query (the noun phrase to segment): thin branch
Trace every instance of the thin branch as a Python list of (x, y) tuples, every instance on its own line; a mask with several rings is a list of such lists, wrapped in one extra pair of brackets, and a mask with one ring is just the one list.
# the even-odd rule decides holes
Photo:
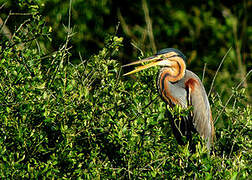
[(114, 37), (115, 36), (117, 35), (120, 24), (120, 21), (118, 21), (118, 23), (115, 29)]
[[(223, 112), (224, 110), (227, 106), (230, 101), (234, 95), (234, 91), (231, 96), (229, 98), (224, 106), (221, 111), (218, 115), (214, 121), (214, 124), (216, 124), (219, 118)], [(243, 83), (245, 81), (252, 71), (252, 69), (251, 69), (242, 80), (235, 89), (237, 90)]]
[[(160, 95), (155, 95), (157, 96), (152, 99), (151, 100), (148, 104), (143, 107), (142, 109), (145, 109), (153, 103), (159, 96)], [(138, 118), (140, 114), (143, 114), (141, 112), (137, 112), (135, 116), (134, 118), (133, 116), (133, 118), (129, 120), (129, 122), (133, 121)]]
[(23, 54), (19, 54), (20, 59), (22, 59), (20, 62), (17, 58), (17, 61), (21, 64), (23, 64), (25, 68), (32, 77), (34, 77), (34, 73), (30, 70), (30, 68), (26, 63), (22, 55)]
[(71, 10), (72, 4), (72, 0), (70, 0), (69, 3), (69, 13), (68, 17), (69, 15), (68, 20), (68, 29), (72, 28), (71, 27)]
[(6, 2), (4, 3), (0, 6), (0, 11), (6, 4)]
[(169, 159), (167, 158), (169, 157), (165, 156), (161, 158), (153, 161), (146, 165), (142, 168), (139, 169), (141, 170), (145, 170), (149, 167), (151, 167), (151, 165), (157, 162), (161, 161), (164, 162), (162, 161)]
[(87, 65), (84, 64), (89, 60), (85, 59), (87, 60), (83, 60), (83, 58), (80, 52), (79, 51), (79, 56), (81, 61), (80, 65), (82, 65), (84, 69), (83, 70), (84, 73), (86, 71)]
[(232, 48), (231, 46), (229, 49), (222, 59), (221, 63), (220, 63), (218, 68), (216, 72), (212, 82), (211, 85), (208, 95), (208, 98), (211, 93), (213, 86), (214, 82), (219, 71), (222, 64), (226, 58), (226, 57)]
[(119, 80), (121, 76), (122, 67), (120, 67), (119, 70), (120, 71), (116, 74), (117, 78), (116, 76), (116, 81), (115, 85), (117, 86), (119, 82)]
[[(30, 39), (26, 40), (22, 41), (24, 42), (19, 42), (6, 47), (7, 48), (11, 48), (15, 46), (15, 45), (22, 44), (32, 41), (36, 39), (41, 36), (41, 34), (37, 34), (37, 35)], [(0, 51), (0, 55), (3, 54), (4, 51), (2, 51), (1, 53)]]
[(135, 42), (131, 42), (131, 45), (140, 51), (142, 57), (143, 55), (144, 57), (144, 54), (142, 50), (135, 44), (133, 43)]
[[(55, 70), (53, 76), (52, 80), (50, 81), (48, 87), (50, 87), (50, 86), (54, 81), (59, 70), (62, 65), (63, 65), (64, 61), (65, 58), (68, 53), (69, 49), (71, 49), (71, 47), (68, 48), (68, 44), (72, 35), (73, 35), (71, 27), (71, 12), (72, 0), (70, 0), (69, 3), (69, 12), (68, 17), (69, 15), (68, 20), (68, 27), (66, 28), (67, 34), (66, 40), (64, 45), (61, 47), (59, 51), (63, 53), (62, 54), (60, 61)], [(49, 70), (46, 72), (49, 73)], [(69, 64), (69, 61), (68, 62)]]
[(37, 46), (39, 55), (41, 55), (41, 49), (38, 41), (37, 40), (36, 38), (35, 41), (35, 42)]
[(10, 41), (12, 38), (12, 37), (11, 33), (7, 27), (6, 28), (6, 24), (10, 16), (11, 10), (9, 14), (7, 17), (4, 21), (4, 23), (0, 17), (0, 32), (4, 31), (3, 32), (3, 33)]
[(21, 24), (20, 25), (16, 31), (14, 32), (13, 37), (14, 37), (16, 33), (20, 31), (23, 26), (27, 23), (31, 21), (32, 20), (28, 19), (26, 20)]
[(206, 67), (207, 63), (204, 64), (204, 65), (202, 77), (202, 83), (203, 83), (205, 75)]
[(34, 14), (32, 13), (10, 13), (10, 15), (18, 15), (21, 16), (19, 15), (24, 16), (29, 16)]
[(156, 54), (156, 47), (154, 38), (152, 26), (152, 22), (149, 14), (149, 11), (146, 0), (142, 0), (142, 5), (145, 17), (145, 19), (147, 27), (147, 31), (150, 41), (151, 47), (152, 45), (152, 49)]

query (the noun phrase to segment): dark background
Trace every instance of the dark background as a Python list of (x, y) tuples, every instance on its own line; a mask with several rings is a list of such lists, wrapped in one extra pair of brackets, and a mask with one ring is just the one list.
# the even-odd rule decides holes
[[(244, 0), (240, 1), (219, 1), (215, 0), (194, 2), (186, 0), (178, 1), (162, 0), (150, 1), (146, 0), (136, 1), (126, 0), (122, 1), (102, 0), (80, 0), (72, 2), (71, 25), (75, 34), (72, 38), (70, 43), (72, 56), (71, 61), (74, 63), (79, 63), (79, 52), (84, 59), (88, 59), (92, 54), (96, 53), (104, 46), (104, 42), (108, 35), (116, 35), (124, 38), (123, 46), (120, 50), (119, 57), (113, 57), (123, 64), (138, 59), (139, 56), (146, 56), (155, 53), (162, 48), (173, 47), (179, 49), (187, 56), (188, 60), (187, 64), (189, 69), (202, 77), (204, 65), (206, 65), (205, 79), (204, 81), (207, 91), (210, 89), (210, 85), (218, 67), (222, 59), (227, 52), (229, 48), (232, 48), (225, 60), (214, 84), (214, 92), (219, 92), (225, 101), (231, 93), (231, 87), (236, 87), (246, 74), (251, 68), (251, 23), (251, 1)], [(47, 39), (40, 39), (45, 54), (55, 51), (64, 41), (66, 37), (66, 27), (68, 24), (68, 19), (69, 1), (54, 0), (46, 1), (41, 0), (36, 2), (40, 11), (43, 15), (48, 26), (52, 26), (52, 42)], [(5, 1), (1, 0), (0, 3), (5, 5), (0, 12), (0, 18), (5, 19), (10, 11), (20, 13), (26, 10), (19, 7), (19, 1)], [(6, 26), (13, 32), (18, 27), (15, 25), (21, 23), (26, 16), (9, 16)], [(251, 83), (250, 78), (243, 83), (245, 88), (251, 89)], [(249, 100), (251, 99), (251, 90), (248, 90)], [(28, 4), (32, 2), (27, 1)]]

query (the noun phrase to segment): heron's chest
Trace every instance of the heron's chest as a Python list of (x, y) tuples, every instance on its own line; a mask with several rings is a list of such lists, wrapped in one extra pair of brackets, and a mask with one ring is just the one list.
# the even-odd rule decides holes
[(170, 105), (170, 106), (179, 105), (183, 107), (183, 108), (187, 108), (187, 92), (185, 88), (185, 84), (183, 81), (185, 80), (181, 79), (180, 81), (173, 83), (168, 80), (169, 79), (164, 76), (160, 76), (157, 80), (157, 86), (159, 93), (164, 101)]

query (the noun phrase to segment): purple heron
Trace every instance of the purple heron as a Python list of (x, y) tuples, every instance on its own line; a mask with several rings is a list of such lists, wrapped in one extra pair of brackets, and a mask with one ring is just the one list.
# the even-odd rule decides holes
[(192, 132), (197, 131), (200, 135), (200, 136), (206, 140), (208, 150), (210, 150), (211, 144), (213, 143), (214, 135), (214, 128), (210, 106), (206, 92), (204, 87), (201, 81), (197, 75), (191, 71), (186, 69), (186, 58), (184, 54), (180, 51), (176, 49), (172, 48), (168, 48), (160, 51), (156, 54), (154, 56), (125, 65), (122, 67), (128, 66), (135, 65), (147, 62), (148, 64), (137, 67), (136, 69), (123, 75), (128, 75), (155, 66), (161, 66), (157, 78), (157, 88), (162, 99), (172, 108), (173, 108), (177, 105), (185, 109), (192, 105), (191, 113), (186, 117), (181, 117), (180, 121), (175, 120), (178, 117), (171, 116), (171, 113), (168, 115), (174, 135), (176, 139), (179, 144), (185, 144), (183, 140), (183, 135), (190, 142), (192, 136)]

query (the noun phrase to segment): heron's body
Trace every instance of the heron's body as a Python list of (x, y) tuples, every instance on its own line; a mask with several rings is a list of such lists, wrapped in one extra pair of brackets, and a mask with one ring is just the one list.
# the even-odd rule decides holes
[[(166, 70), (166, 68), (162, 68), (159, 72), (157, 80), (157, 87), (162, 98), (170, 107), (175, 107), (173, 106), (178, 105), (184, 108), (188, 108), (189, 106), (193, 106), (193, 111), (192, 116), (182, 119), (182, 124), (178, 125), (174, 119), (171, 122), (172, 128), (175, 136), (177, 140), (180, 144), (183, 144), (182, 135), (187, 137), (189, 140), (191, 137), (191, 132), (196, 129), (199, 133), (207, 139), (207, 147), (210, 148), (211, 140), (213, 142), (214, 130), (209, 102), (203, 85), (197, 75), (190, 71), (185, 69), (185, 76), (178, 81), (174, 82), (169, 82), (169, 74)], [(180, 130), (177, 130), (177, 127), (180, 127)], [(198, 110), (201, 109), (201, 111)], [(172, 117), (169, 118), (172, 119)]]
[(207, 146), (209, 150), (213, 141), (214, 133), (214, 129), (209, 101), (202, 83), (198, 76), (191, 71), (186, 70), (186, 66), (185, 62), (186, 58), (179, 50), (170, 48), (159, 51), (155, 56), (136, 62), (129, 64), (130, 65), (137, 64), (142, 62), (146, 62), (155, 61), (140, 67), (126, 74), (130, 74), (150, 67), (158, 65), (162, 67), (159, 72), (157, 79), (157, 87), (162, 99), (171, 107), (177, 105), (183, 108), (193, 107), (192, 113), (187, 117), (183, 117), (179, 124), (179, 126), (176, 117), (172, 117), (170, 113), (168, 117), (170, 120), (173, 132), (179, 144), (184, 144), (182, 140), (182, 136), (186, 136), (189, 140), (191, 137), (191, 132), (196, 129), (201, 136), (207, 141)]

